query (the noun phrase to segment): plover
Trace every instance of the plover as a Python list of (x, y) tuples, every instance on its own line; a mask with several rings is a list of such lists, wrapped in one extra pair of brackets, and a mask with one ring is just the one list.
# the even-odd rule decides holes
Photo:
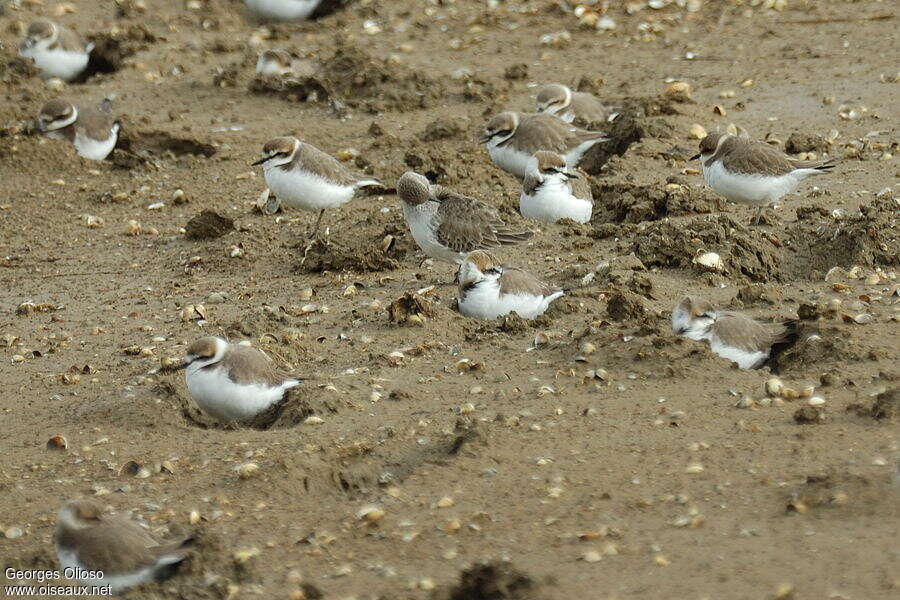
[(178, 565), (187, 557), (190, 538), (167, 541), (158, 539), (136, 522), (125, 517), (104, 514), (100, 506), (91, 500), (84, 499), (69, 502), (60, 509), (54, 538), (58, 560), (66, 578), (78, 581), (84, 585), (110, 586), (113, 593), (118, 593), (128, 588), (147, 582), (164, 580), (173, 575)]
[(282, 203), (309, 211), (319, 210), (319, 214), (310, 237), (316, 236), (325, 209), (337, 207), (351, 200), (359, 189), (369, 187), (378, 187), (382, 185), (378, 179), (355, 172), (331, 156), (311, 145), (292, 137), (278, 137), (269, 141), (264, 145), (262, 158), (251, 164), (263, 165), (266, 181), (270, 190)]
[(536, 101), (536, 112), (553, 115), (569, 123), (578, 120), (585, 123), (605, 122), (613, 119), (617, 115), (591, 94), (583, 92), (574, 92), (567, 86), (559, 84), (549, 84), (541, 87), (538, 91)]
[(543, 150), (556, 152), (564, 156), (568, 165), (575, 167), (589, 148), (597, 143), (607, 140), (604, 133), (584, 130), (573, 126), (554, 116), (545, 114), (529, 114), (507, 111), (495, 116), (487, 123), (481, 140), (485, 145), (492, 160), (497, 166), (521, 179), (527, 174), (528, 162), (534, 153)]
[(87, 66), (93, 44), (87, 43), (76, 33), (72, 30), (46, 19), (37, 19), (29, 24), (26, 35), (19, 48), (19, 56), (32, 59), (44, 78), (56, 77), (65, 81), (70, 81), (78, 77)]
[(69, 101), (62, 99), (56, 99), (48, 102), (42, 107), (37, 120), (38, 131), (54, 139), (63, 139), (73, 143), (79, 156), (93, 160), (104, 160), (116, 146), (120, 126), (110, 114), (111, 106), (108, 100), (104, 100), (99, 109), (85, 106), (77, 107)]
[(504, 222), (496, 208), (481, 201), (458, 194), (438, 185), (433, 185), (422, 175), (408, 170), (397, 181), (397, 192), (403, 202), (403, 213), (413, 238), (424, 253), (432, 258), (456, 264), (461, 263), (468, 252), (521, 242), (533, 237), (531, 231), (517, 232), (510, 229)]
[(282, 21), (289, 21), (306, 19), (313, 13), (320, 3), (320, 0), (245, 0), (246, 5), (251, 12), (260, 19)]
[(773, 346), (789, 342), (795, 335), (795, 324), (791, 322), (781, 323), (762, 323), (739, 313), (718, 310), (709, 302), (700, 298), (687, 296), (673, 310), (671, 321), (673, 332), (693, 340), (709, 340), (711, 352), (738, 364), (741, 369), (754, 369), (760, 367), (769, 357)]
[(256, 66), (256, 73), (261, 76), (270, 77), (280, 76), (292, 73), (292, 64), (293, 60), (291, 56), (287, 51), (280, 49), (267, 49), (259, 55)]
[(700, 140), (699, 153), (690, 160), (700, 158), (705, 180), (712, 189), (731, 202), (760, 206), (760, 212), (783, 196), (794, 191), (802, 180), (814, 175), (820, 175), (835, 167), (834, 161), (799, 161), (793, 160), (776, 148), (766, 143), (748, 140), (731, 134), (712, 133)]
[(565, 217), (580, 223), (587, 223), (592, 216), (593, 199), (589, 183), (572, 168), (568, 167), (564, 157), (554, 152), (540, 151), (533, 156), (529, 163), (529, 168), (523, 183), (519, 206), (521, 214), (526, 217), (545, 222), (553, 223)]
[(458, 304), (460, 313), (469, 317), (485, 319), (491, 319), (514, 312), (523, 318), (530, 319), (542, 314), (554, 300), (564, 295), (564, 290), (557, 288), (551, 288), (524, 270), (501, 264), (499, 260), (489, 252), (478, 250), (468, 254), (460, 266), (457, 277), (459, 282), (459, 297)]
[(282, 400), (286, 390), (299, 385), (300, 380), (278, 370), (266, 354), (260, 350), (247, 345), (231, 344), (219, 337), (210, 336), (196, 340), (187, 350), (184, 360), (174, 370), (185, 370), (185, 379), (189, 393), (201, 409), (215, 419), (225, 424), (247, 422)]

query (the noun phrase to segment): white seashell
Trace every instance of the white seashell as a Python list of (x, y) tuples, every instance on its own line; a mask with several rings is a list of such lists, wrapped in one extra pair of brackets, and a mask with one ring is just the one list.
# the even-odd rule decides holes
[(725, 270), (725, 265), (720, 255), (714, 252), (705, 252), (700, 254), (693, 259), (693, 263), (701, 266), (709, 270), (721, 272)]

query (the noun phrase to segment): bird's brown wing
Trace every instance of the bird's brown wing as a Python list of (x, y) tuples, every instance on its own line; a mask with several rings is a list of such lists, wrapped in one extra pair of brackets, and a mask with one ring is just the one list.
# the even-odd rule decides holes
[(574, 92), (572, 96), (571, 107), (577, 117), (589, 123), (605, 122), (609, 115), (610, 111), (602, 102), (591, 94)]
[(789, 329), (786, 325), (779, 323), (763, 323), (737, 313), (725, 312), (719, 314), (713, 326), (715, 334), (726, 345), (748, 351), (766, 351), (774, 344), (785, 341), (789, 334)]
[(546, 296), (560, 290), (557, 288), (552, 288), (540, 280), (530, 273), (521, 269), (504, 265), (502, 275), (500, 278), (500, 294), (524, 294)]
[(593, 202), (593, 198), (590, 184), (587, 179), (584, 173), (579, 172), (577, 178), (571, 178), (567, 180), (572, 193), (576, 198), (587, 200)]
[(77, 124), (84, 134), (95, 140), (105, 140), (110, 136), (111, 130), (114, 124), (114, 120), (111, 115), (96, 108), (92, 107), (78, 107), (78, 115)]
[(530, 154), (543, 150), (550, 151), (563, 155), (583, 142), (604, 137), (604, 133), (584, 130), (577, 128), (554, 116), (545, 114), (535, 114), (523, 118), (515, 135), (511, 138), (511, 142), (517, 150)]
[(378, 181), (373, 177), (367, 176), (345, 165), (330, 155), (307, 143), (302, 143), (294, 160), (294, 164), (309, 171), (319, 174), (342, 185), (351, 186), (361, 181), (368, 180)]
[(759, 174), (773, 176), (780, 176), (791, 172), (797, 167), (785, 154), (778, 149), (766, 143), (746, 140), (730, 136), (722, 145), (717, 153), (721, 155), (722, 162), (725, 168), (734, 173), (751, 174)]
[(79, 560), (89, 569), (102, 571), (107, 575), (137, 571), (154, 565), (160, 557), (167, 556), (181, 557), (186, 556), (187, 550), (182, 547), (186, 539), (171, 541), (160, 541), (133, 521), (117, 516), (104, 516), (98, 525), (79, 530), (65, 530), (57, 533), (56, 540), (62, 547), (77, 549)]
[(436, 216), (439, 224), (436, 233), (438, 241), (443, 245), (457, 252), (470, 252), (475, 250), (493, 248), (501, 245), (517, 243), (529, 239), (533, 232), (512, 232), (501, 218), (497, 209), (483, 202), (445, 189), (438, 186), (433, 186), (433, 199), (440, 203)]
[(66, 27), (58, 26), (58, 35), (56, 43), (56, 46), (65, 51), (78, 52), (84, 52), (86, 48), (86, 43), (76, 32)]
[(232, 345), (229, 350), (227, 367), (232, 381), (239, 384), (265, 383), (270, 386), (276, 386), (291, 378), (295, 378), (280, 368), (261, 350), (246, 345)]

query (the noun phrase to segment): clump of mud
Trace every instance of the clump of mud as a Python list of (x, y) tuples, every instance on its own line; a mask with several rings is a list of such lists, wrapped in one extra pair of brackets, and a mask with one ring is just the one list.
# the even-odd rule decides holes
[(835, 327), (818, 327), (804, 323), (797, 324), (796, 340), (775, 352), (766, 363), (773, 372), (784, 374), (794, 373), (800, 375), (813, 371), (825, 371), (827, 365), (843, 365), (847, 363), (859, 361), (861, 357), (858, 349), (848, 335), (846, 329)]
[(372, 238), (359, 237), (355, 232), (368, 231), (379, 215), (367, 215), (363, 221), (341, 233), (340, 237), (333, 235), (328, 241), (316, 240), (307, 253), (306, 259), (300, 267), (303, 273), (319, 273), (327, 271), (340, 272), (349, 271), (363, 273), (395, 270), (400, 266), (400, 262), (412, 248), (405, 231), (395, 224), (387, 224), (379, 235)]
[(633, 253), (647, 266), (690, 268), (699, 251), (716, 252), (724, 263), (723, 275), (738, 278), (744, 278), (757, 282), (781, 281), (784, 277), (784, 262), (782, 250), (766, 234), (747, 228), (729, 215), (716, 215), (677, 222), (668, 220), (659, 221), (627, 231), (618, 230), (620, 234), (633, 236), (632, 245), (626, 251)]
[(592, 191), (595, 199), (594, 213), (591, 220), (597, 223), (634, 223), (657, 220), (667, 217), (706, 213), (721, 212), (724, 208), (724, 200), (713, 194), (704, 187), (694, 187), (686, 185), (671, 184), (664, 187), (657, 185), (641, 185), (629, 183), (609, 183), (600, 181), (594, 183)]
[(95, 74), (116, 72), (125, 66), (125, 60), (138, 53), (145, 50), (159, 39), (142, 24), (132, 24), (122, 27), (118, 27), (88, 35), (88, 40), (93, 43), (94, 47), (90, 54), (88, 64), (85, 70), (79, 78), (79, 81), (84, 81)]
[(849, 215), (841, 219), (834, 219), (829, 212), (806, 211), (802, 214), (804, 218), (788, 229), (787, 236), (791, 241), (790, 249), (794, 257), (789, 266), (791, 275), (800, 278), (809, 278), (814, 271), (824, 274), (833, 267), (870, 266), (900, 266), (900, 223), (896, 216), (900, 207), (900, 200), (884, 196), (862, 205), (858, 214)]
[(116, 147), (117, 151), (122, 150), (148, 159), (165, 156), (179, 157), (186, 155), (200, 156), (208, 158), (216, 154), (216, 148), (210, 144), (189, 138), (179, 137), (160, 131), (145, 130), (135, 131), (130, 129), (127, 125), (123, 125)]
[(613, 156), (623, 156), (632, 145), (646, 137), (655, 138), (671, 138), (672, 126), (661, 117), (665, 115), (675, 115), (679, 114), (671, 99), (660, 97), (623, 98), (617, 117), (611, 122), (605, 122), (585, 124), (589, 130), (606, 132), (609, 141), (596, 144), (585, 153), (579, 165), (586, 172), (592, 175), (599, 175), (602, 168)]
[(891, 422), (895, 420), (900, 413), (900, 388), (895, 388), (879, 394), (874, 401), (870, 411), (872, 418)]
[(190, 219), (185, 226), (185, 232), (187, 239), (194, 240), (204, 240), (217, 238), (234, 230), (234, 221), (227, 217), (222, 216), (213, 211), (207, 209)]
[(441, 83), (407, 67), (373, 57), (360, 47), (345, 40), (338, 40), (333, 54), (323, 60), (313, 72), (298, 77), (266, 78), (257, 77), (251, 81), (250, 90), (255, 93), (274, 93), (293, 101), (320, 102), (328, 101), (373, 113), (398, 110), (407, 111), (429, 107), (443, 95), (443, 87)]
[(498, 561), (487, 563), (478, 563), (462, 571), (459, 582), (446, 589), (435, 592), (432, 596), (433, 600), (539, 600), (545, 597), (541, 592), (540, 585), (527, 575), (518, 571), (511, 565)]
[(40, 71), (31, 60), (17, 56), (0, 58), (0, 81), (7, 85), (18, 85), (39, 75)]
[(434, 303), (430, 300), (416, 293), (408, 292), (390, 304), (387, 310), (390, 323), (401, 325), (411, 325), (422, 326), (424, 323), (424, 318), (429, 317), (434, 315)]

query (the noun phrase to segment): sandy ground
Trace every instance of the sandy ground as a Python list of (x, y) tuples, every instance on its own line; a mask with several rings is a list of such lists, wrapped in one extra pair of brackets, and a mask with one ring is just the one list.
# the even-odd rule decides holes
[[(898, 387), (898, 163), (897, 9), (890, 2), (788, 1), (781, 12), (757, 2), (699, 2), (696, 13), (666, 2), (627, 14), (621, 3), (609, 2), (614, 31), (583, 29), (566, 2), (356, 2), (317, 21), (257, 29), (237, 1), (148, 1), (149, 13), (127, 2), (4, 3), (0, 73), (0, 328), (3, 435), (0, 439), (0, 521), (2, 566), (54, 568), (51, 538), (60, 503), (84, 495), (144, 518), (155, 532), (196, 532), (196, 553), (173, 580), (132, 591), (130, 598), (529, 598), (834, 598), (864, 600), (897, 597), (900, 496), (896, 395), (875, 395)], [(538, 321), (474, 322), (455, 312), (451, 267), (420, 262), (393, 194), (366, 196), (326, 215), (330, 241), (299, 261), (311, 213), (259, 214), (253, 206), (265, 183), (249, 166), (269, 138), (290, 133), (333, 153), (354, 149), (356, 164), (390, 183), (409, 168), (500, 207), (507, 220), (536, 229), (534, 242), (502, 251), (503, 258), (571, 291)], [(518, 182), (493, 166), (475, 138), (487, 117), (503, 108), (530, 109), (536, 82), (581, 84), (622, 107), (637, 141), (594, 172), (595, 216), (588, 226), (531, 224), (517, 214)], [(306, 379), (269, 430), (220, 428), (192, 408), (181, 377), (150, 372), (206, 333), (251, 341)], [(692, 125), (724, 129), (732, 123), (782, 146), (795, 134), (813, 138), (804, 150), (842, 159), (834, 173), (803, 186), (762, 226), (749, 227), (752, 209), (720, 203), (694, 170)], [(687, 292), (767, 320), (801, 316), (801, 339), (769, 368), (741, 372), (700, 344), (672, 337), (668, 311)], [(87, 82), (52, 91), (13, 57), (24, 23), (72, 6), (61, 20), (97, 42), (107, 62)], [(83, 161), (64, 143), (31, 135), (29, 123), (45, 100), (59, 95), (90, 103), (111, 95), (124, 127), (122, 144), (106, 162)], [(272, 93), (251, 82), (259, 45), (291, 48), (315, 73), (302, 84)], [(765, 400), (764, 384), (774, 370), (796, 391), (814, 385), (825, 407), (803, 411), (806, 399)], [(215, 239), (187, 239), (186, 223), (206, 208), (234, 220), (234, 229)], [(691, 262), (699, 249), (721, 254), (726, 271), (709, 272)], [(398, 299), (433, 285), (414, 299), (424, 318), (404, 321)], [(691, 83), (691, 100), (663, 97), (667, 77)], [(541, 36), (566, 30), (571, 38), (559, 46), (542, 44)], [(385, 512), (374, 525), (356, 516), (371, 504)], [(119, 473), (129, 460), (146, 467), (149, 477)], [(250, 461), (260, 469), (244, 480), (235, 468)], [(66, 450), (46, 449), (55, 434), (66, 437)]]

